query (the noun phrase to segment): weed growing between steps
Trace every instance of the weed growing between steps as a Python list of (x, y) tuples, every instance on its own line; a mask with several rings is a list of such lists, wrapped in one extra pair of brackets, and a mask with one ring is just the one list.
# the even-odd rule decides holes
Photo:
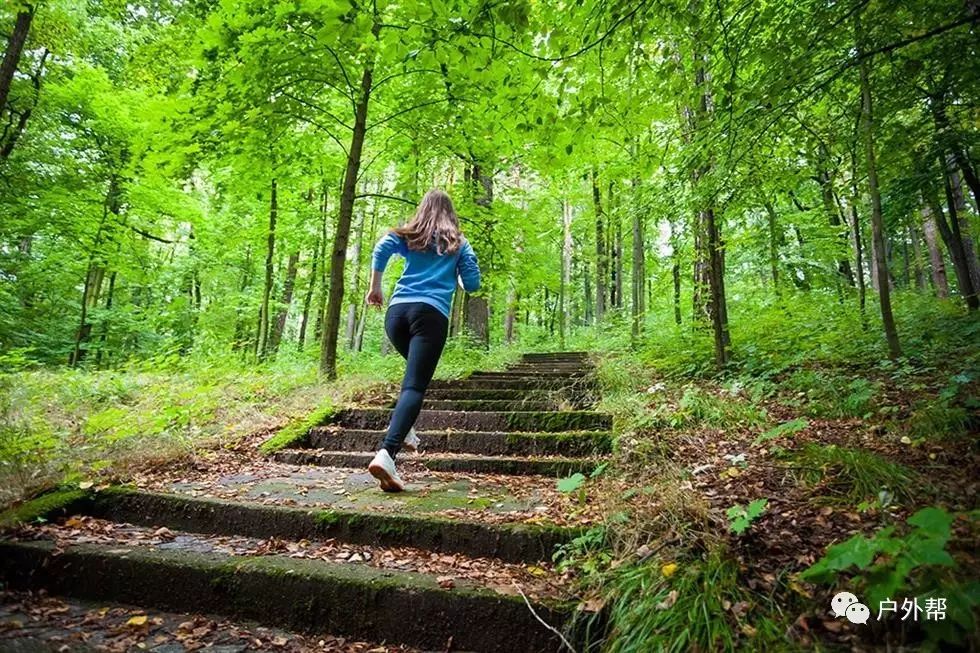
[[(603, 607), (611, 625), (602, 647), (605, 651), (693, 650), (797, 650), (821, 646), (975, 645), (978, 600), (976, 446), (966, 432), (975, 416), (976, 376), (961, 366), (975, 365), (975, 358), (949, 358), (949, 350), (933, 349), (916, 361), (892, 365), (836, 365), (829, 359), (800, 365), (784, 359), (693, 381), (681, 358), (666, 366), (663, 351), (605, 355), (598, 370), (604, 396), (596, 409), (615, 414), (616, 456), (608, 471), (583, 486), (589, 502), (600, 504), (604, 523), (560, 550), (559, 564), (577, 569), (583, 578), (583, 593), (592, 607)], [(963, 605), (940, 628), (914, 626), (898, 618), (865, 627), (834, 619), (827, 606), (837, 591), (880, 593), (883, 586), (900, 605), (904, 597), (944, 596)], [(892, 552), (917, 549), (922, 536), (905, 522), (930, 505), (949, 521), (948, 537), (937, 544), (931, 558), (895, 565)], [(864, 542), (882, 542), (869, 560), (830, 548), (845, 543), (855, 552)], [(908, 425), (909, 417), (926, 414), (911, 423), (936, 423), (939, 430)], [(803, 573), (828, 557), (817, 573)]]

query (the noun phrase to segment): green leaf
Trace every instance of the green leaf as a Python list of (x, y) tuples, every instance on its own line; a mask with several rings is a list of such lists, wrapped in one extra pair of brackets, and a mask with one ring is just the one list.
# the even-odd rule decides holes
[(586, 477), (581, 473), (578, 472), (570, 476), (557, 481), (557, 489), (563, 493), (570, 493), (575, 491), (584, 484)]

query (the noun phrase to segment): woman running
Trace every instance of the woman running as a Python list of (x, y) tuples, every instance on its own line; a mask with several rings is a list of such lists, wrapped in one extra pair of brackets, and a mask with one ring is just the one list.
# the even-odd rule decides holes
[(479, 289), (481, 277), (476, 255), (460, 230), (458, 218), (450, 198), (444, 191), (433, 189), (426, 194), (409, 224), (393, 229), (377, 243), (373, 252), (371, 286), (366, 298), (367, 304), (381, 307), (384, 301), (381, 286), (382, 275), (391, 256), (397, 253), (406, 259), (405, 268), (394, 289), (385, 318), (385, 331), (391, 343), (407, 362), (401, 389), (386, 435), (368, 469), (379, 480), (382, 491), (401, 492), (405, 487), (395, 470), (395, 457), (403, 445), (409, 450), (417, 450), (419, 442), (413, 427), (420, 412), (425, 392), (431, 380), (446, 342), (451, 300), (458, 280), (465, 291), (473, 292)]

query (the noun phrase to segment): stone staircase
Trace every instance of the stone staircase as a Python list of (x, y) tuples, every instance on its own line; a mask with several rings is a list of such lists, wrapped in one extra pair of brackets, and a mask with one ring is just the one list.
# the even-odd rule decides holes
[(391, 406), (346, 408), (308, 432), (300, 444), (235, 471), (202, 469), (198, 474), (134, 488), (111, 488), (75, 496), (48, 511), (49, 526), (22, 529), (0, 541), (0, 576), (12, 586), (175, 611), (218, 614), (311, 633), (327, 633), (438, 650), (471, 651), (558, 651), (562, 641), (540, 621), (566, 631), (570, 640), (581, 642), (583, 633), (568, 626), (577, 607), (567, 581), (549, 564), (555, 548), (582, 533), (589, 522), (575, 517), (575, 503), (555, 490), (555, 478), (577, 472), (590, 473), (612, 451), (611, 417), (588, 409), (597, 396), (593, 371), (584, 353), (530, 354), (503, 372), (477, 372), (463, 380), (434, 382), (416, 426), (423, 445), (420, 455), (401, 454), (397, 461), (408, 491), (394, 496), (382, 493), (365, 469), (386, 427)]

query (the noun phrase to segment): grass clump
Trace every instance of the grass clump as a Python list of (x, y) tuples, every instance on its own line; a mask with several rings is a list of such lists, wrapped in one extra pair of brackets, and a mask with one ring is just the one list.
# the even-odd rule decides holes
[(755, 650), (780, 648), (784, 629), (768, 615), (775, 609), (767, 597), (739, 586), (737, 563), (720, 550), (708, 552), (702, 559), (670, 561), (655, 557), (617, 568), (607, 582), (610, 633), (605, 651), (609, 653), (630, 653), (732, 650), (744, 645), (748, 639)]
[(799, 369), (790, 374), (781, 385), (787, 393), (786, 404), (798, 407), (809, 416), (827, 418), (839, 418), (868, 417), (874, 413), (876, 401), (881, 394), (882, 384), (862, 377), (849, 377), (823, 370), (807, 369)]
[(909, 502), (916, 496), (916, 490), (921, 484), (917, 476), (909, 469), (870, 451), (837, 446), (811, 443), (797, 451), (787, 454), (788, 466), (794, 469), (806, 483), (820, 483), (831, 496), (853, 503), (870, 498), (895, 497)]
[(671, 427), (685, 427), (699, 425), (717, 428), (742, 427), (757, 427), (766, 423), (767, 415), (765, 410), (731, 393), (724, 396), (713, 393), (695, 385), (688, 385), (684, 389), (676, 410), (668, 417)]

